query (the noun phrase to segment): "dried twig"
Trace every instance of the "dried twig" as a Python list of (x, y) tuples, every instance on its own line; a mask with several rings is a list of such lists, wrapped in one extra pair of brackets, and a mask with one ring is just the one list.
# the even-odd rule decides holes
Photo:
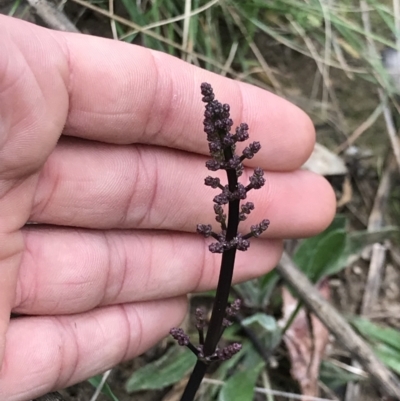
[(55, 5), (46, 0), (27, 0), (30, 6), (34, 8), (36, 12), (40, 17), (47, 25), (49, 27), (56, 30), (72, 32), (78, 33), (79, 31), (63, 12), (58, 9)]
[(400, 382), (397, 378), (376, 356), (365, 342), (355, 332), (335, 308), (327, 301), (321, 297), (317, 290), (308, 279), (298, 268), (285, 251), (277, 268), (277, 271), (284, 279), (297, 293), (299, 297), (303, 302), (326, 326), (329, 330), (336, 338), (351, 354), (354, 358), (358, 360), (365, 370), (370, 374), (372, 379), (377, 383), (384, 393), (396, 399), (400, 398)]

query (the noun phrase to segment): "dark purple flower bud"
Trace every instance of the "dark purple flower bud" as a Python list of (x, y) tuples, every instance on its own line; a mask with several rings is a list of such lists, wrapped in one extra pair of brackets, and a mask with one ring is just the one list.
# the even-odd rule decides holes
[(189, 336), (180, 328), (172, 328), (170, 331), (171, 336), (177, 341), (179, 345), (183, 346), (187, 346), (189, 343)]
[(249, 145), (249, 146), (251, 150), (254, 153), (252, 154), (256, 154), (261, 148), (261, 146), (260, 142), (254, 142)]
[(218, 141), (210, 141), (209, 143), (209, 147), (210, 153), (214, 154), (215, 153), (221, 151), (222, 149), (221, 143)]
[(236, 168), (236, 173), (237, 177), (240, 177), (242, 174), (244, 170), (244, 167), (242, 163)]
[(261, 146), (259, 142), (254, 142), (244, 149), (242, 153), (244, 158), (251, 159), (261, 148)]
[(217, 204), (214, 204), (214, 211), (216, 214), (215, 220), (220, 223), (222, 228), (226, 228), (226, 215), (221, 205)]
[(217, 188), (221, 185), (220, 183), (220, 179), (218, 178), (214, 178), (210, 176), (209, 176), (205, 178), (205, 185), (207, 186), (211, 186), (213, 188)]
[(242, 123), (239, 127), (236, 128), (235, 134), (234, 136), (236, 141), (241, 142), (242, 142), (248, 139), (249, 137), (248, 130), (249, 128), (247, 124), (246, 123)]
[(209, 245), (209, 249), (211, 253), (223, 253), (224, 249), (224, 244), (219, 243), (221, 242), (217, 242)]
[(216, 204), (221, 205), (227, 204), (229, 203), (229, 199), (227, 194), (224, 191), (218, 195), (215, 196), (213, 200)]
[(237, 242), (236, 246), (237, 250), (242, 251), (246, 251), (250, 246), (250, 241), (247, 239), (243, 238), (242, 234), (239, 233), (236, 238)]
[(265, 179), (263, 177), (264, 172), (263, 171), (261, 168), (257, 167), (258, 168), (254, 169), (254, 173), (250, 178), (250, 183), (252, 188), (257, 189), (261, 188), (265, 183)]
[(223, 348), (216, 351), (217, 356), (220, 361), (222, 361), (227, 360), (231, 358), (242, 349), (242, 345), (239, 343), (234, 343), (232, 344), (227, 346)]
[(259, 237), (262, 233), (268, 229), (270, 222), (268, 219), (263, 219), (262, 222), (256, 225), (252, 225), (251, 228), (251, 232), (254, 237)]
[(213, 171), (217, 171), (221, 166), (220, 162), (216, 161), (218, 160), (211, 159), (206, 162), (206, 166), (209, 170)]
[(203, 97), (202, 101), (208, 103), (214, 100), (214, 95), (213, 90), (210, 84), (206, 83), (202, 83), (201, 86), (201, 92), (203, 96)]
[(223, 121), (225, 128), (229, 131), (233, 124), (233, 120), (230, 118), (225, 118)]
[(249, 147), (245, 147), (242, 153), (242, 154), (244, 158), (251, 159), (253, 157), (253, 153), (251, 151)]
[(234, 145), (235, 142), (233, 138), (230, 134), (228, 134), (224, 136), (222, 140), (223, 145), (226, 147)]
[(215, 127), (213, 123), (205, 120), (204, 123), (204, 130), (210, 138), (208, 139), (211, 139), (211, 137), (213, 134), (215, 130)]
[(247, 195), (247, 193), (246, 189), (242, 184), (238, 183), (238, 187), (234, 194), (235, 198), (238, 199), (246, 199)]
[(222, 243), (226, 243), (226, 230), (222, 230), (218, 235), (217, 238), (218, 236), (218, 241), (220, 241)]
[(239, 311), (241, 307), (241, 300), (239, 299), (237, 299), (229, 305), (226, 309), (226, 316), (228, 317), (232, 317), (236, 316)]
[(201, 308), (196, 308), (195, 314), (196, 316), (196, 328), (199, 330), (203, 330), (206, 325), (205, 318), (205, 314), (203, 309)]
[(233, 155), (231, 159), (226, 163), (226, 168), (236, 169), (241, 163), (241, 160), (239, 156), (237, 155)]
[(217, 215), (215, 218), (216, 221), (220, 223), (225, 223), (226, 217), (226, 215), (224, 214), (220, 215)]
[(222, 206), (218, 205), (219, 204), (214, 204), (214, 212), (217, 214), (223, 214), (224, 210), (223, 210)]
[(249, 214), (250, 214), (251, 210), (254, 210), (254, 203), (252, 202), (246, 202), (245, 204), (241, 205), (241, 209), (242, 213)]
[(205, 236), (203, 237), (207, 237), (206, 238), (211, 236), (212, 232), (212, 226), (210, 225), (198, 224), (196, 230), (198, 231), (196, 232)]

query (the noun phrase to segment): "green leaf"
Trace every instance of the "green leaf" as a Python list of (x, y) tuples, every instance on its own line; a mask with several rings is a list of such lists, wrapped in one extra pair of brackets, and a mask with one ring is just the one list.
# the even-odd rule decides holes
[[(119, 399), (115, 396), (110, 387), (107, 383), (104, 383), (103, 387), (101, 391), (104, 394), (114, 401), (119, 401)], [(88, 379), (88, 381), (91, 385), (97, 389), (100, 384), (102, 380), (103, 375), (101, 374), (100, 374)]]
[(259, 363), (250, 368), (245, 369), (234, 374), (226, 381), (219, 394), (218, 401), (243, 401), (252, 400), (254, 397), (254, 388), (259, 375), (261, 370), (264, 366), (264, 362), (259, 362)]
[(324, 274), (327, 275), (335, 274), (339, 272), (349, 264), (350, 258), (357, 258), (361, 252), (365, 247), (374, 243), (379, 242), (392, 237), (399, 232), (398, 228), (389, 226), (381, 229), (381, 230), (372, 232), (364, 231), (360, 231), (351, 233), (346, 236), (346, 244), (344, 249), (332, 263), (324, 269)]
[(263, 313), (256, 313), (241, 321), (242, 325), (251, 329), (254, 333), (263, 343), (268, 350), (272, 350), (278, 345), (281, 340), (281, 330), (278, 326), (276, 320), (271, 316), (267, 315)]
[(342, 228), (329, 233), (320, 241), (310, 262), (305, 271), (306, 275), (313, 281), (315, 282), (327, 275), (331, 271), (337, 260), (345, 250), (346, 240), (346, 232)]
[(274, 269), (260, 278), (259, 279), (259, 284), (260, 290), (258, 306), (264, 309), (267, 307), (270, 302), (271, 297), (276, 286), (280, 278)]
[(253, 280), (249, 280), (245, 282), (235, 285), (235, 289), (243, 300), (246, 306), (252, 308), (259, 306), (260, 288), (259, 283), (257, 278)]
[[(231, 376), (231, 372), (239, 365), (239, 361), (243, 359), (244, 356), (248, 354), (252, 348), (252, 344), (247, 340), (241, 340), (242, 346), (241, 351), (236, 354), (231, 358), (221, 364), (213, 374), (212, 378), (218, 380), (225, 381)], [(207, 400), (214, 400), (221, 388), (219, 386), (211, 385), (207, 385), (204, 390), (204, 395), (202, 399)], [(225, 331), (224, 333), (224, 339), (225, 337)]]
[(341, 215), (337, 215), (329, 227), (325, 231), (318, 235), (307, 239), (302, 242), (296, 251), (293, 259), (298, 266), (304, 271), (310, 262), (313, 258), (318, 247), (321, 241), (327, 237), (331, 232), (338, 230), (343, 230), (345, 227), (346, 221), (345, 217)]
[(318, 236), (304, 240), (298, 248), (293, 258), (299, 267), (312, 281), (316, 282), (326, 276), (338, 273), (347, 266), (351, 257), (357, 257), (362, 250), (368, 245), (391, 237), (400, 231), (394, 227), (386, 227), (378, 231), (371, 232), (363, 231), (347, 233), (345, 229), (345, 218), (339, 214), (328, 228)]
[(377, 355), (389, 368), (393, 369), (396, 373), (400, 374), (400, 334), (398, 330), (388, 327), (386, 327), (373, 323), (367, 319), (359, 317), (355, 317), (349, 320), (361, 335), (366, 338), (368, 342), (372, 345), (374, 351)]
[(350, 321), (357, 330), (372, 343), (382, 343), (396, 351), (400, 353), (400, 332), (397, 330), (392, 328), (379, 325), (373, 323), (367, 319), (359, 317), (353, 317)]
[(177, 346), (173, 346), (159, 359), (153, 362), (147, 364), (133, 373), (126, 383), (126, 391), (130, 393), (143, 390), (155, 390), (162, 389), (179, 381), (192, 369), (195, 363), (196, 359), (195, 355), (190, 351), (184, 347)]
[(330, 389), (335, 390), (351, 381), (359, 381), (364, 380), (364, 377), (357, 375), (351, 373), (343, 369), (328, 361), (322, 361), (320, 368), (319, 376), (322, 382), (330, 388)]
[(373, 347), (374, 351), (384, 364), (390, 368), (398, 374), (400, 374), (400, 353), (396, 350), (393, 349), (393, 348), (381, 343)]

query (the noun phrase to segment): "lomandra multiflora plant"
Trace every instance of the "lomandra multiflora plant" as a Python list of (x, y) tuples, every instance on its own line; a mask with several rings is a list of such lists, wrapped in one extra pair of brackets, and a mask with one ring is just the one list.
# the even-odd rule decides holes
[[(230, 105), (222, 104), (216, 100), (211, 85), (207, 83), (201, 83), (202, 101), (206, 103), (204, 115), (204, 127), (212, 159), (206, 162), (206, 166), (210, 171), (226, 170), (228, 185), (223, 185), (218, 178), (210, 176), (205, 178), (205, 185), (220, 190), (213, 200), (214, 204), (215, 218), (220, 227), (219, 233), (214, 231), (211, 225), (199, 224), (196, 231), (207, 238), (211, 237), (217, 240), (209, 245), (209, 252), (222, 254), (220, 273), (213, 309), (209, 323), (206, 322), (204, 311), (200, 309), (196, 310), (197, 329), (199, 334), (199, 343), (196, 347), (190, 340), (188, 335), (181, 328), (174, 328), (169, 332), (179, 344), (186, 346), (196, 355), (197, 361), (180, 401), (192, 401), (210, 364), (216, 361), (222, 361), (230, 358), (241, 350), (241, 344), (235, 343), (222, 348), (218, 345), (225, 328), (231, 324), (240, 307), (240, 299), (228, 305), (228, 300), (233, 274), (236, 251), (246, 251), (250, 245), (250, 238), (259, 236), (269, 227), (269, 220), (263, 220), (258, 224), (251, 226), (250, 232), (244, 234), (238, 233), (239, 222), (244, 221), (254, 208), (254, 203), (245, 201), (250, 190), (261, 188), (265, 183), (263, 169), (256, 167), (246, 186), (238, 181), (243, 171), (243, 160), (252, 158), (260, 150), (261, 146), (259, 142), (253, 142), (244, 148), (241, 155), (236, 154), (236, 143), (248, 140), (248, 125), (244, 123), (237, 127), (234, 134), (230, 132), (233, 122), (230, 116)], [(205, 335), (206, 325), (208, 329)]]

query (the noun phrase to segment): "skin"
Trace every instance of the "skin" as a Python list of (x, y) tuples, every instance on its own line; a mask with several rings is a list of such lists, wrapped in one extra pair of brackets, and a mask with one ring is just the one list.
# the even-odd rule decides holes
[[(254, 159), (249, 160), (242, 183), (256, 165), (265, 169), (266, 186), (249, 194), (256, 207), (249, 219), (241, 225), (243, 232), (263, 218), (269, 218), (272, 224), (262, 239), (253, 240), (248, 252), (239, 252), (235, 273), (236, 282), (262, 275), (272, 269), (281, 257), (282, 238), (311, 236), (325, 229), (335, 213), (335, 198), (329, 185), (322, 177), (298, 169), (311, 153), (316, 136), (310, 119), (297, 107), (266, 91), (207, 72), (167, 55), (139, 47), (94, 37), (50, 31), (9, 17), (0, 16), (0, 201), (0, 399), (27, 400), (53, 390), (73, 384), (144, 352), (167, 334), (171, 326), (178, 326), (186, 313), (186, 295), (190, 292), (207, 290), (216, 286), (221, 256), (206, 251), (209, 241), (194, 233), (196, 223), (213, 223), (212, 197), (218, 192), (202, 184), (206, 175), (207, 143), (202, 129), (203, 107), (200, 94), (200, 82), (211, 82), (219, 100), (230, 104), (232, 117), (236, 125), (247, 121), (252, 140), (260, 141), (263, 147)], [(9, 320), (10, 311), (24, 316)], [(27, 227), (28, 220), (38, 223)]]

